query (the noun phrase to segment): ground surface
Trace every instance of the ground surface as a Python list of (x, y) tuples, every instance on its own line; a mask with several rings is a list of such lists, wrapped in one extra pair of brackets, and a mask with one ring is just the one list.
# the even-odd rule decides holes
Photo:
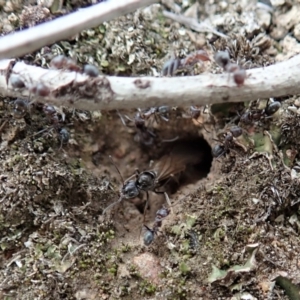
[[(293, 96), (274, 100), (281, 102), (281, 107), (271, 118), (262, 113), (260, 118), (247, 124), (241, 122), (239, 117), (245, 113), (265, 108), (268, 99), (232, 105), (207, 107), (197, 120), (188, 119), (188, 108), (174, 108), (167, 122), (158, 116), (149, 120), (146, 126), (156, 134), (149, 146), (145, 144), (135, 128), (124, 126), (118, 114), (134, 117), (137, 111), (103, 112), (74, 111), (56, 107), (57, 126), (53, 126), (54, 118), (46, 115), (42, 105), (35, 102), (20, 115), (14, 99), (2, 98), (0, 104), (1, 132), (0, 269), (0, 299), (290, 299), (299, 299), (299, 290), (290, 283), (300, 284), (299, 153), (300, 118), (298, 112), (300, 101), (297, 95)], [(195, 65), (193, 69), (194, 74), (205, 72), (223, 72), (212, 59), (216, 51), (227, 50), (232, 60), (245, 68), (265, 66), (290, 57), (300, 52), (300, 4), (296, 1), (274, 1), (273, 10), (253, 1), (171, 1), (165, 1), (165, 6), (156, 5), (85, 31), (73, 38), (42, 49), (23, 58), (27, 63), (39, 65), (46, 68), (53, 55), (62, 54), (74, 58), (80, 64), (93, 63), (105, 74), (117, 74), (121, 76), (157, 75), (166, 61), (175, 54), (181, 58), (198, 49), (205, 49), (213, 61)], [(103, 216), (103, 210), (119, 198), (121, 179), (109, 158), (110, 154), (125, 179), (136, 171), (149, 169), (149, 161), (163, 161), (172, 148), (179, 145), (187, 147), (176, 162), (189, 160), (188, 149), (197, 150), (203, 161), (190, 167), (180, 176), (165, 185), (172, 201), (172, 211), (163, 221), (160, 231), (149, 248), (143, 245), (143, 222), (152, 228), (157, 210), (163, 206), (168, 207), (163, 196), (150, 192), (149, 208), (143, 220), (145, 194), (139, 198), (117, 204)], [(90, 4), (89, 1), (65, 1), (60, 12), (37, 6), (35, 1), (0, 1), (2, 34), (33, 25)], [(210, 17), (212, 28), (231, 37), (226, 40), (211, 33), (198, 33), (164, 17), (162, 13), (164, 9), (202, 20)], [(235, 124), (243, 127), (243, 134), (226, 155), (212, 161), (211, 150)], [(69, 143), (61, 143), (62, 127), (70, 133)], [(163, 141), (178, 137), (175, 143)]]

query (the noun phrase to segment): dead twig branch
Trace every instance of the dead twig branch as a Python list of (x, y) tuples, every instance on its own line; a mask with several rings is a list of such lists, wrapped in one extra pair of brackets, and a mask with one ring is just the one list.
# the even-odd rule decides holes
[[(288, 60), (266, 67), (247, 70), (247, 77), (243, 85), (237, 86), (233, 79), (231, 74), (204, 74), (197, 76), (175, 77), (163, 77), (159, 78), (151, 77), (132, 77), (100, 76), (92, 78), (80, 73), (45, 69), (10, 60), (0, 60), (0, 95), (15, 97), (29, 97), (31, 88), (41, 83), (46, 85), (49, 91), (46, 98), (32, 93), (31, 98), (40, 102), (66, 106), (87, 110), (114, 109), (123, 109), (164, 105), (175, 106), (203, 105), (216, 103), (249, 101), (262, 98), (276, 97), (299, 94), (300, 90), (299, 80), (300, 76), (300, 54)], [(12, 87), (12, 77), (16, 82), (16, 76), (24, 82), (24, 87), (17, 89)]]
[(163, 15), (168, 18), (172, 19), (174, 21), (184, 25), (188, 27), (197, 32), (208, 32), (224, 38), (228, 38), (228, 36), (216, 30), (209, 24), (208, 20), (203, 22), (199, 23), (196, 19), (183, 16), (184, 15), (175, 14), (171, 12), (165, 11), (163, 11)]
[(91, 28), (97, 26), (102, 23), (134, 11), (139, 8), (158, 2), (157, 0), (128, 0), (124, 1), (116, 0), (111, 0), (106, 2), (100, 3), (87, 8), (81, 9), (76, 12), (36, 26), (22, 31), (10, 34), (0, 38), (0, 59), (18, 57), (39, 49), (44, 46), (69, 38), (85, 29)]

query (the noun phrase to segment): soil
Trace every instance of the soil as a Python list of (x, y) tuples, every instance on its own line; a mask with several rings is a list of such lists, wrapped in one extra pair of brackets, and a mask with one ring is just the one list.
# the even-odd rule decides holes
[[(1, 169), (0, 232), (0, 299), (299, 299), (300, 281), (299, 233), (300, 229), (299, 149), (300, 121), (299, 113), (300, 99), (297, 94), (285, 98), (259, 99), (250, 103), (221, 104), (198, 108), (201, 115), (192, 119), (189, 107), (174, 107), (166, 114), (154, 113), (146, 122), (146, 128), (142, 132), (135, 126), (134, 119), (145, 108), (128, 111), (81, 111), (60, 107), (50, 107), (25, 99), (0, 98)], [(236, 63), (243, 69), (266, 66), (288, 58), (300, 52), (300, 7), (298, 1), (272, 1), (273, 7), (269, 2), (243, 1), (180, 1), (168, 0), (85, 31), (67, 40), (43, 48), (19, 59), (48, 69), (52, 57), (62, 54), (75, 60), (78, 65), (93, 64), (104, 74), (121, 76), (158, 75), (168, 59), (184, 58), (195, 50), (204, 49), (212, 60), (201, 62), (186, 70), (179, 70), (174, 76), (196, 75), (206, 72), (222, 73), (223, 69), (214, 62), (214, 55), (219, 51), (228, 51), (232, 63)], [(10, 1), (0, 1), (1, 33), (5, 34), (41, 23), (89, 5), (92, 1), (64, 1), (59, 10), (51, 6), (52, 1), (42, 1), (40, 6), (34, 1)], [(135, 199), (120, 199), (121, 188), (130, 176), (135, 180), (137, 171), (158, 170), (158, 177), (163, 170), (168, 176), (155, 191), (166, 191), (170, 198), (171, 206), (166, 202), (165, 194), (151, 192), (146, 206), (147, 193), (142, 191)], [(227, 35), (229, 40), (210, 32), (199, 33), (163, 16), (164, 9), (203, 21), (209, 19), (214, 30)], [(242, 134), (231, 141), (234, 126), (242, 127)], [(277, 103), (279, 110), (269, 113), (271, 103)], [(212, 151), (220, 149), (223, 155), (212, 157)], [(159, 222), (162, 207), (168, 214)], [(146, 246), (144, 239), (151, 242)], [(171, 170), (165, 167), (169, 163)]]

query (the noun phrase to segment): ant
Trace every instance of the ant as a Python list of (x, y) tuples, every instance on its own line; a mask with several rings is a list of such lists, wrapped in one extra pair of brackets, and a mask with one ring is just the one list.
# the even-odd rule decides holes
[(194, 65), (200, 61), (210, 61), (210, 59), (206, 51), (202, 50), (198, 50), (188, 55), (184, 58), (183, 59), (177, 58), (173, 58), (167, 61), (164, 65), (162, 69), (162, 75), (165, 76), (174, 76), (178, 71), (182, 71), (187, 69), (191, 69)]
[(70, 136), (69, 132), (66, 128), (62, 128), (59, 130), (58, 139), (60, 140), (61, 144), (59, 149), (61, 149), (63, 145), (63, 144), (67, 144), (69, 141)]
[[(137, 141), (146, 146), (150, 146), (153, 145), (154, 139), (157, 135), (149, 129), (147, 128), (145, 119), (142, 114), (139, 111), (135, 116), (133, 120), (127, 116), (125, 114), (125, 118), (134, 123), (134, 125), (137, 130), (137, 135), (136, 137)], [(126, 123), (124, 119), (120, 113), (118, 111), (118, 114), (124, 126), (131, 127), (128, 123)]]
[(171, 107), (167, 106), (160, 106), (158, 107), (153, 107), (149, 108), (143, 112), (140, 111), (143, 118), (147, 120), (154, 116), (154, 117), (157, 123), (157, 116), (158, 116), (167, 123), (169, 120), (169, 115), (172, 109)]
[(224, 139), (222, 143), (221, 144), (217, 144), (214, 148), (213, 146), (212, 153), (213, 157), (218, 158), (219, 158), (222, 156), (227, 154), (230, 149), (231, 148), (232, 148), (234, 144), (236, 144), (244, 148), (243, 146), (235, 141), (235, 137), (236, 138), (242, 135), (243, 131), (239, 126), (235, 126), (231, 128), (230, 128), (228, 133), (224, 134)]
[(143, 240), (145, 245), (148, 246), (153, 242), (155, 235), (157, 235), (158, 232), (160, 227), (162, 226), (162, 221), (168, 216), (171, 211), (170, 209), (163, 207), (156, 212), (156, 215), (154, 223), (152, 229), (145, 225), (143, 225), (146, 229)]
[(63, 55), (58, 55), (52, 59), (49, 66), (55, 69), (60, 69), (72, 71), (85, 74), (91, 77), (98, 77), (99, 75), (99, 71), (95, 66), (88, 64), (84, 65), (83, 68), (79, 67), (72, 59), (68, 58)]
[(24, 81), (20, 78), (22, 77), (16, 74), (11, 74), (9, 80), (9, 81), (11, 85), (14, 89), (21, 89), (26, 87)]
[[(61, 144), (59, 149), (61, 149), (63, 144), (67, 144), (69, 140), (70, 135), (67, 129), (61, 126), (60, 121), (57, 110), (54, 106), (48, 104), (44, 104), (43, 107), (43, 111), (45, 114), (48, 121), (52, 126), (50, 128), (48, 127), (41, 130), (33, 135), (34, 136), (35, 136), (49, 130), (49, 132), (55, 129), (58, 134), (58, 140), (59, 140)], [(64, 121), (65, 117), (64, 113), (60, 112), (62, 116), (62, 121)]]
[[(196, 122), (202, 126), (203, 126), (204, 130), (208, 133), (210, 133), (205, 127), (203, 123), (199, 122), (198, 120), (201, 114), (201, 108), (198, 106), (190, 106), (188, 110), (180, 113), (180, 111), (179, 109), (178, 111), (182, 117), (186, 118), (190, 118), (194, 120)], [(204, 113), (206, 108), (205, 106), (202, 112), (203, 113)]]
[[(145, 217), (145, 212), (147, 208), (149, 197), (148, 191), (152, 191), (158, 194), (164, 194), (167, 201), (170, 206), (170, 200), (166, 192), (158, 191), (155, 189), (161, 185), (159, 185), (161, 176), (158, 175), (157, 171), (146, 171), (140, 172), (136, 169), (136, 173), (129, 177), (128, 179), (124, 180), (119, 170), (113, 160), (111, 156), (109, 157), (116, 169), (120, 177), (123, 184), (120, 190), (120, 199), (115, 202), (111, 204), (103, 210), (103, 216), (107, 211), (107, 210), (114, 206), (115, 204), (119, 203), (124, 199), (129, 200), (138, 197), (142, 191), (146, 192), (146, 205), (144, 211), (144, 215)], [(162, 176), (162, 181), (166, 177)]]
[(23, 118), (26, 114), (28, 110), (29, 103), (25, 99), (21, 99), (19, 98), (14, 101), (13, 117), (16, 119), (20, 119)]
[(229, 52), (225, 51), (220, 51), (215, 54), (214, 58), (217, 64), (223, 68), (226, 72), (234, 74), (233, 75), (233, 79), (235, 83), (239, 86), (243, 85), (246, 78), (246, 72), (243, 68), (236, 64), (230, 62)]
[(259, 121), (264, 118), (269, 118), (273, 115), (280, 109), (281, 105), (281, 103), (277, 101), (272, 101), (274, 102), (269, 103), (269, 99), (264, 109), (260, 109), (252, 110), (248, 111), (241, 115), (240, 120), (240, 122), (245, 124), (248, 125), (252, 124), (254, 122)]
[(167, 193), (163, 191), (158, 191), (157, 189), (167, 184), (168, 181), (176, 175), (185, 170), (188, 164), (195, 165), (199, 164), (201, 162), (203, 153), (198, 153), (198, 151), (192, 147), (188, 148), (182, 145), (178, 145), (177, 147), (174, 147), (170, 154), (163, 156), (159, 161), (155, 163), (152, 169), (141, 172), (138, 171), (134, 174), (124, 181), (122, 175), (110, 156), (112, 162), (118, 172), (123, 184), (120, 191), (120, 199), (109, 205), (103, 212), (104, 215), (107, 211), (107, 210), (124, 199), (132, 199), (138, 197), (142, 191), (146, 193), (146, 202), (144, 210), (144, 219), (145, 217), (145, 213), (148, 205), (149, 195), (149, 191), (152, 191), (157, 194), (164, 194), (166, 200), (169, 206), (171, 206), (171, 202)]
[(10, 85), (15, 89), (19, 89), (28, 88), (30, 95), (33, 94), (36, 96), (45, 97), (49, 96), (49, 95), (51, 92), (50, 88), (45, 85), (45, 84), (41, 82), (35, 83), (36, 84), (31, 83), (27, 85), (26, 84), (22, 78), (22, 76), (17, 74), (11, 74), (9, 80)]
[[(61, 128), (59, 117), (57, 111), (54, 106), (47, 104), (46, 103), (43, 107), (43, 110), (46, 115), (46, 116), (49, 121), (49, 123), (52, 123), (53, 127), (58, 133), (58, 138), (61, 143), (60, 148), (61, 149), (63, 144), (67, 144), (69, 140), (70, 135), (67, 129), (65, 128)], [(62, 121), (64, 121), (65, 117), (64, 113), (61, 112), (62, 117)]]
[[(132, 119), (125, 115), (125, 118), (134, 123), (134, 125), (138, 131), (137, 138), (138, 141), (146, 146), (150, 146), (153, 145), (154, 139), (156, 136), (156, 134), (146, 126), (146, 121), (147, 121), (154, 117), (156, 121), (157, 122), (158, 122), (157, 117), (158, 116), (167, 123), (169, 120), (169, 114), (171, 110), (172, 109), (168, 106), (162, 106), (158, 107), (152, 107), (147, 109), (143, 111), (140, 108), (134, 117), (134, 119)], [(121, 114), (118, 111), (118, 114), (124, 126), (129, 126), (125, 121)], [(178, 137), (174, 138), (176, 139), (168, 140), (163, 140), (163, 142), (172, 142), (178, 139)]]

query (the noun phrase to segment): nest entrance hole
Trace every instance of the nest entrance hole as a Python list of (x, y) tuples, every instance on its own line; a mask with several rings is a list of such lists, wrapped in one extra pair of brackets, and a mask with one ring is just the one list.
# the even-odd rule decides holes
[[(206, 178), (210, 171), (211, 166), (213, 158), (211, 152), (211, 148), (207, 141), (202, 137), (194, 137), (192, 138), (182, 139), (175, 142), (169, 143), (160, 151), (160, 160), (164, 155), (168, 155), (174, 148), (179, 148), (183, 150), (182, 155), (188, 155), (191, 148), (194, 151), (192, 152), (199, 153), (199, 157), (203, 156), (202, 157), (199, 163), (193, 164), (187, 164), (186, 169), (182, 172), (173, 177), (168, 180), (166, 180), (158, 190), (161, 191), (166, 191), (171, 198), (173, 195), (183, 187), (190, 184), (196, 184), (200, 180)], [(164, 197), (160, 197), (159, 194), (150, 193), (148, 206), (148, 210), (152, 210), (153, 203), (155, 207), (165, 204), (164, 202), (160, 203), (156, 203), (159, 202), (164, 201)], [(145, 201), (142, 201), (142, 203), (136, 204), (136, 208), (138, 209), (141, 214), (143, 214), (145, 207)], [(153, 214), (156, 209), (151, 213)], [(145, 196), (142, 198), (145, 200)], [(185, 148), (187, 151), (185, 152)]]

